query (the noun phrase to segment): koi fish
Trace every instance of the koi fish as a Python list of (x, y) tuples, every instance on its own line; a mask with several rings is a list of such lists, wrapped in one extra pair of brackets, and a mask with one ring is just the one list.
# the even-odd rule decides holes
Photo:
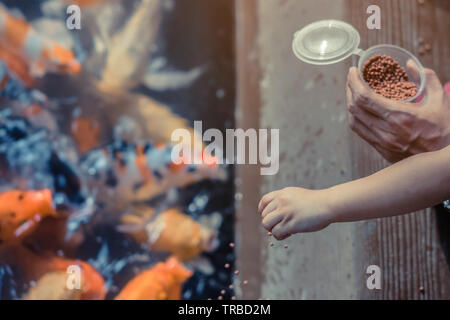
[(143, 84), (151, 90), (159, 91), (174, 90), (187, 87), (199, 78), (204, 72), (206, 68), (205, 66), (199, 66), (186, 71), (171, 70), (168, 66), (166, 59), (162, 57), (152, 59), (147, 72), (143, 80)]
[(226, 176), (225, 169), (219, 165), (216, 159), (198, 165), (184, 163), (176, 164), (172, 160), (173, 145), (166, 145), (147, 143), (129, 143), (117, 141), (107, 147), (89, 152), (81, 164), (81, 170), (87, 177), (87, 183), (91, 191), (98, 192), (97, 199), (105, 204), (115, 200), (115, 206), (132, 202), (148, 200), (157, 195), (162, 194), (175, 187), (181, 187), (205, 179), (215, 179), (224, 180)]
[(169, 257), (166, 262), (160, 262), (148, 270), (143, 271), (125, 285), (125, 286), (115, 298), (115, 300), (181, 300), (181, 291), (183, 283), (192, 276), (193, 272), (187, 269), (174, 257)]
[[(81, 65), (76, 59), (73, 52), (51, 39), (38, 33), (35, 29), (22, 18), (9, 13), (5, 6), (0, 6), (0, 57), (4, 59), (11, 70), (16, 71), (16, 75), (29, 87), (32, 83), (32, 77), (40, 77), (44, 75), (48, 72), (53, 72), (69, 74), (78, 74), (81, 70)], [(18, 71), (16, 60), (19, 61), (22, 68)], [(25, 72), (23, 66), (28, 66), (28, 72)]]
[(50, 255), (39, 255), (22, 246), (10, 246), (0, 252), (0, 257), (10, 265), (16, 267), (23, 272), (26, 281), (38, 281), (51, 272), (64, 272), (68, 276), (69, 267), (78, 266), (81, 272), (81, 293), (80, 298), (83, 300), (101, 300), (105, 298), (106, 290), (103, 278), (99, 272), (87, 262), (75, 259), (71, 259)]
[(156, 41), (162, 17), (162, 1), (158, 0), (142, 0), (132, 16), (121, 31), (113, 37), (106, 59), (105, 68), (102, 75), (102, 82), (107, 85), (116, 88), (131, 88), (139, 84), (146, 71), (146, 65), (150, 57)]
[(75, 4), (81, 7), (94, 5), (96, 4), (100, 4), (104, 2), (106, 0), (63, 0), (69, 4)]
[(4, 62), (0, 59), (0, 97), (6, 99), (19, 101), (25, 105), (29, 105), (37, 102), (36, 97), (33, 97), (33, 91), (26, 88), (18, 78), (16, 78), (14, 74), (10, 72)]
[[(12, 116), (10, 110), (6, 109), (0, 112), (0, 184), (3, 188), (33, 190), (50, 189), (57, 200), (56, 206), (67, 202), (66, 200), (78, 204), (84, 202), (83, 183), (76, 166), (78, 159), (67, 159), (72, 152), (70, 144), (66, 145), (57, 142), (64, 137), (51, 137), (47, 130), (35, 127), (28, 121), (20, 117)], [(64, 157), (60, 156), (64, 152)]]
[(191, 145), (198, 145), (204, 147), (203, 141), (194, 141), (198, 135), (194, 134), (194, 130), (189, 125), (185, 119), (178, 115), (172, 112), (168, 106), (164, 105), (145, 95), (141, 94), (128, 92), (115, 88), (110, 87), (101, 82), (97, 82), (87, 89), (89, 91), (86, 97), (86, 106), (90, 108), (92, 104), (92, 100), (101, 101), (102, 106), (109, 111), (104, 114), (110, 124), (116, 124), (124, 114), (123, 106), (127, 106), (126, 111), (127, 116), (132, 119), (141, 132), (140, 139), (144, 139), (157, 142), (156, 141), (168, 144), (172, 143), (172, 133), (177, 129), (183, 128), (189, 132), (192, 139)]
[(22, 243), (25, 245), (29, 244), (34, 246), (32, 248), (49, 250), (53, 252), (60, 250), (67, 254), (75, 253), (80, 244), (85, 240), (82, 230), (78, 230), (72, 233), (70, 231), (67, 227), (68, 223), (68, 217), (61, 209), (57, 209), (59, 217), (48, 217), (41, 222), (35, 231), (24, 239)]
[(32, 191), (12, 190), (0, 193), (0, 244), (5, 243), (16, 242), (34, 231), (37, 227), (39, 223), (44, 217), (57, 215), (52, 203), (52, 194), (50, 190)]
[(147, 207), (135, 207), (134, 212), (125, 215), (121, 218), (123, 225), (118, 229), (130, 234), (137, 242), (148, 244), (151, 250), (169, 252), (182, 261), (186, 261), (196, 257), (203, 251), (213, 251), (216, 246), (217, 237), (216, 232), (200, 224), (190, 217), (176, 209), (170, 209), (163, 212), (153, 219), (154, 211)]
[(22, 83), (12, 72), (10, 72), (4, 62), (0, 60), (0, 98), (7, 100), (14, 114), (25, 118), (38, 127), (43, 127), (47, 128), (51, 131), (56, 131), (57, 127), (56, 120), (44, 106), (48, 103), (48, 100), (44, 93), (35, 89), (27, 89)]
[(44, 274), (29, 290), (22, 298), (22, 300), (82, 300), (82, 290), (72, 290), (67, 287), (68, 273), (64, 271), (56, 271)]

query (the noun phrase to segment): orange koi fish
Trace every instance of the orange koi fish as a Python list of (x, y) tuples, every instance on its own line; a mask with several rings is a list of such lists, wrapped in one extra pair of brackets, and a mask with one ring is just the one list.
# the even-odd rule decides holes
[(0, 98), (6, 100), (12, 111), (12, 114), (19, 116), (24, 117), (38, 127), (46, 127), (52, 132), (56, 130), (57, 126), (55, 118), (44, 106), (47, 106), (48, 100), (44, 93), (35, 89), (30, 89), (26, 88), (21, 80), (12, 72), (8, 69), (4, 62), (0, 60)]
[[(83, 300), (101, 300), (105, 298), (106, 290), (103, 277), (95, 268), (88, 263), (83, 261), (70, 259), (54, 256), (39, 255), (22, 246), (10, 246), (0, 252), (0, 258), (12, 266), (16, 267), (23, 272), (26, 281), (38, 281), (50, 273), (55, 272), (64, 272), (68, 276), (69, 267), (74, 266), (80, 267), (81, 271), (81, 281), (80, 298)], [(48, 278), (45, 282), (48, 283)]]
[(76, 249), (84, 240), (84, 235), (81, 229), (76, 232), (70, 232), (67, 227), (68, 216), (65, 216), (66, 212), (62, 213), (61, 210), (58, 210), (58, 216), (61, 212), (61, 216), (57, 217), (48, 217), (41, 221), (41, 222), (35, 231), (29, 236), (24, 239), (22, 243), (25, 244), (32, 244), (34, 248), (49, 250), (55, 252), (62, 249), (67, 254), (74, 253)]
[(141, 243), (147, 243), (151, 250), (169, 252), (182, 261), (186, 261), (196, 257), (203, 251), (213, 251), (215, 247), (217, 237), (216, 232), (200, 224), (187, 215), (176, 209), (167, 210), (161, 213), (156, 218), (152, 219), (154, 212), (150, 207), (136, 207), (133, 213), (124, 215), (122, 218), (123, 225), (118, 228), (129, 234), (137, 241)]
[(148, 270), (143, 271), (130, 281), (126, 285), (115, 298), (115, 300), (181, 300), (181, 289), (185, 281), (191, 277), (193, 273), (187, 269), (174, 257), (170, 257), (166, 262), (160, 262)]
[(42, 218), (49, 216), (55, 216), (56, 213), (52, 203), (52, 194), (50, 190), (30, 191), (12, 190), (0, 193), (0, 244), (5, 243), (15, 242), (32, 233), (37, 227)]
[[(5, 58), (9, 68), (15, 72), (28, 87), (30, 84), (30, 78), (43, 76), (48, 72), (53, 72), (71, 74), (78, 74), (81, 70), (81, 65), (76, 59), (73, 52), (51, 39), (40, 34), (22, 18), (12, 15), (4, 6), (0, 6), (0, 57)], [(22, 62), (18, 65), (27, 65), (29, 74), (24, 74), (22, 69), (19, 73), (16, 60)]]

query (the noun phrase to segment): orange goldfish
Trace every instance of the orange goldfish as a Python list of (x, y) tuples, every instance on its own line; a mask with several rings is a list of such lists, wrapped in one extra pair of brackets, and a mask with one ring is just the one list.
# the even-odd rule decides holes
[(58, 210), (58, 217), (48, 217), (43, 220), (42, 221), (34, 232), (29, 236), (23, 239), (23, 244), (32, 244), (34, 248), (40, 248), (53, 251), (63, 250), (66, 254), (75, 252), (75, 250), (84, 240), (84, 235), (81, 229), (71, 233), (67, 228), (67, 224), (68, 216), (65, 216), (65, 213), (61, 213), (61, 210)]
[(126, 285), (115, 298), (115, 300), (180, 300), (182, 286), (187, 279), (191, 277), (193, 273), (187, 269), (174, 257), (170, 257), (166, 262), (160, 262), (148, 270), (143, 271), (130, 281)]
[(25, 277), (26, 281), (37, 281), (50, 272), (64, 272), (68, 275), (68, 268), (72, 266), (78, 266), (81, 270), (81, 295), (80, 296), (82, 300), (101, 300), (105, 298), (106, 290), (103, 277), (96, 269), (86, 262), (74, 259), (74, 260), (56, 256), (39, 255), (22, 246), (9, 246), (0, 252), (0, 258), (9, 264), (21, 270)]
[(127, 233), (130, 233), (135, 240), (141, 243), (148, 243), (152, 250), (170, 252), (183, 262), (196, 257), (203, 251), (212, 251), (215, 247), (216, 237), (216, 233), (212, 230), (198, 223), (190, 217), (176, 209), (165, 210), (152, 220), (153, 210), (149, 208), (135, 206), (134, 214), (127, 214), (122, 217), (123, 226), (118, 228)]
[(56, 213), (52, 203), (52, 192), (48, 189), (39, 191), (30, 191), (12, 190), (0, 193), (0, 244), (5, 243), (14, 242), (19, 240), (33, 232), (37, 227), (41, 219), (47, 216), (55, 216)]
[[(54, 72), (72, 74), (76, 74), (80, 72), (81, 66), (70, 49), (64, 47), (50, 38), (38, 33), (35, 29), (22, 18), (10, 14), (4, 6), (0, 6), (0, 57), (4, 58), (8, 65), (24, 83), (29, 86), (33, 76), (40, 77), (44, 75), (48, 72)], [(28, 72), (24, 72), (23, 67), (25, 64), (28, 68)]]

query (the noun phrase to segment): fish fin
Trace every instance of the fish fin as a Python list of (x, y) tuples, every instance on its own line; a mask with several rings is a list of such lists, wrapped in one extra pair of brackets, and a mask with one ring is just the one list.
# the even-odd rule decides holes
[(45, 63), (41, 61), (39, 61), (32, 63), (30, 66), (30, 73), (34, 76), (39, 78), (44, 76), (46, 72), (46, 70)]

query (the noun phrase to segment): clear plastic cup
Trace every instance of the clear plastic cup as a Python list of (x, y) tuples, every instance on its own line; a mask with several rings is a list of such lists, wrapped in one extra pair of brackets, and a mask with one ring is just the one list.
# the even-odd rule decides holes
[(415, 96), (403, 101), (406, 102), (410, 102), (414, 101), (423, 93), (426, 82), (426, 78), (424, 68), (418, 59), (410, 52), (400, 47), (393, 45), (383, 44), (374, 46), (364, 51), (358, 53), (360, 57), (358, 64), (359, 73), (361, 78), (368, 88), (372, 90), (365, 81), (362, 75), (362, 70), (366, 62), (372, 57), (378, 55), (386, 55), (391, 57), (399, 63), (405, 70), (408, 76), (409, 80), (415, 84), (417, 88), (417, 92)]
[(362, 68), (367, 60), (376, 55), (386, 55), (390, 56), (398, 62), (405, 70), (408, 76), (409, 80), (415, 83), (417, 88), (417, 93), (415, 96), (403, 101), (410, 102), (415, 100), (423, 93), (425, 86), (425, 72), (423, 67), (417, 58), (412, 54), (406, 50), (398, 46), (385, 44), (374, 46), (366, 50), (359, 49), (360, 41), (360, 36), (357, 30), (351, 25), (343, 21), (335, 20), (322, 20), (311, 23), (295, 33), (292, 46), (293, 51), (297, 58), (309, 64), (318, 65), (327, 65), (337, 63), (346, 59), (353, 55), (359, 55), (359, 69), (360, 77), (370, 90), (372, 90), (365, 81), (362, 76)]

